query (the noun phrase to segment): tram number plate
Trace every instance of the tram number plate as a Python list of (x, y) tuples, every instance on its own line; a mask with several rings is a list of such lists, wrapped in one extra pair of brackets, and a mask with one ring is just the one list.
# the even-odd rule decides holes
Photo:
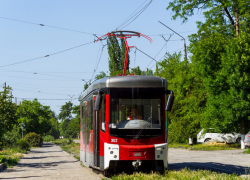
[(133, 157), (145, 157), (146, 152), (142, 151), (138, 152), (130, 152), (130, 156)]
[(118, 139), (111, 139), (111, 142), (118, 142)]

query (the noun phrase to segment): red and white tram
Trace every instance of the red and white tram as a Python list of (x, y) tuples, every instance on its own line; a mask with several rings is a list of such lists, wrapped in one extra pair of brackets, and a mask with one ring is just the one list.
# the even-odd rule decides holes
[(174, 97), (173, 92), (167, 89), (167, 82), (164, 78), (147, 76), (124, 76), (108, 77), (95, 81), (83, 94), (80, 98), (81, 112), (80, 150), (80, 159), (85, 166), (102, 170), (106, 173), (109, 169), (115, 172), (118, 170), (126, 171), (128, 168), (142, 170), (162, 170), (168, 168), (168, 145), (167, 141), (168, 137), (167, 125), (165, 108), (166, 98), (168, 95), (168, 100), (166, 110), (170, 111), (172, 106)]

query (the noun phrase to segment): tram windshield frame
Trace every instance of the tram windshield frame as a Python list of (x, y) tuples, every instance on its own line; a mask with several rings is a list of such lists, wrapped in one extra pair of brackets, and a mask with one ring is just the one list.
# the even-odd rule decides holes
[(163, 135), (163, 117), (164, 109), (163, 98), (165, 94), (165, 88), (110, 88), (110, 118), (109, 127), (110, 135), (122, 138), (131, 139), (142, 139), (156, 137)]

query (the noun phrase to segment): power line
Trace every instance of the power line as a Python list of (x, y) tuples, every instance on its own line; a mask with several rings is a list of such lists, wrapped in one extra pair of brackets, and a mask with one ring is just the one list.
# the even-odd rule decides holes
[[(64, 80), (50, 79), (41, 79), (37, 78), (23, 77), (18, 76), (6, 75), (0, 74), (2, 76), (13, 77), (18, 78), (29, 79), (42, 80), (56, 81), (74, 81), (72, 80)], [(74, 80), (76, 81), (83, 80), (79, 78), (73, 78), (78, 80)]]
[[(32, 98), (22, 98), (16, 97), (19, 99), (26, 99), (30, 100), (34, 99), (41, 100), (69, 100), (70, 102), (71, 99), (46, 99)], [(73, 100), (77, 100), (79, 98), (72, 98), (72, 101)]]
[(123, 21), (124, 22), (120, 24), (116, 29), (117, 29), (122, 26), (129, 20), (130, 20), (131, 16), (142, 6), (149, 0), (144, 1), (132, 14), (127, 18), (127, 19)]
[(77, 48), (81, 47), (85, 45), (87, 45), (91, 43), (94, 43), (94, 41), (89, 42), (78, 46), (77, 46), (67, 49), (57, 52), (43, 56), (36, 58), (31, 59), (18, 62), (6, 65), (0, 66), (0, 68), (3, 67), (11, 66), (14, 65), (24, 63), (31, 61), (32, 61), (40, 59), (51, 56), (61, 53), (71, 50)]
[[(158, 55), (167, 44), (167, 41), (164, 45), (154, 58), (156, 58)], [(144, 70), (145, 71), (148, 66), (153, 62), (153, 61), (153, 60), (149, 62), (151, 63), (148, 64)]]
[[(185, 49), (183, 48), (185, 47), (181, 48), (180, 49), (169, 52), (168, 54), (174, 52), (178, 51), (182, 49)], [(165, 57), (167, 53), (165, 54), (164, 55), (160, 60), (157, 61), (157, 62), (161, 60), (163, 60), (161, 59)], [(154, 65), (151, 67), (152, 68)]]
[[(75, 73), (93, 73), (91, 72), (36, 72), (37, 74), (52, 73), (52, 74), (55, 73), (61, 74), (59, 73), (65, 74), (70, 73), (68, 74)], [(21, 71), (6, 69), (2, 69), (2, 71), (7, 72), (19, 72), (26, 73), (30, 73), (34, 74), (35, 72), (35, 71), (31, 72), (32, 71)]]
[(96, 67), (92, 76), (91, 80), (93, 80), (94, 76), (95, 73), (98, 67), (100, 60), (101, 59), (103, 50), (105, 45), (103, 45), (101, 53), (98, 61)]
[[(72, 88), (77, 88), (78, 89), (83, 87), (60, 87), (46, 86), (44, 85), (40, 86), (32, 84), (32, 87), (33, 86), (38, 87), (42, 87), (55, 88), (65, 89)], [(30, 87), (31, 85), (31, 84), (27, 84), (19, 83), (8, 81), (9, 82), (12, 84), (26, 85)], [(1, 81), (4, 82), (6, 81)]]
[[(141, 9), (141, 10), (132, 17), (129, 19), (129, 20), (132, 19), (128, 24), (127, 22), (126, 26), (124, 22), (124, 24), (121, 28), (120, 26), (120, 29), (124, 29), (126, 27), (139, 17), (148, 7), (151, 3), (153, 1), (151, 0), (146, 6)], [(132, 18), (134, 17), (135, 16), (136, 16), (133, 20)]]
[(47, 27), (57, 29), (68, 31), (80, 33), (93, 35), (93, 33), (86, 32), (82, 31), (74, 30), (66, 28), (64, 28), (53, 26), (42, 24), (30, 22), (21, 20), (13, 19), (12, 18), (0, 17), (2, 19), (13, 21), (18, 22), (29, 24), (36, 25), (44, 27)]

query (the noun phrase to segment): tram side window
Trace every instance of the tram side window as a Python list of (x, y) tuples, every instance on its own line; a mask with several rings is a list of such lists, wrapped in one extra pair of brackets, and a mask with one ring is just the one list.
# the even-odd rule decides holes
[(87, 102), (87, 144), (89, 144), (90, 131), (93, 130), (93, 100), (91, 100)]
[(105, 114), (106, 110), (106, 100), (105, 96), (107, 95), (104, 94), (102, 99), (101, 112), (101, 130), (103, 131), (107, 130), (105, 128), (105, 120), (106, 112)]
[(85, 117), (84, 119), (85, 115), (85, 106), (83, 105), (81, 105), (81, 110), (80, 108), (81, 112), (80, 114), (81, 116), (81, 128), (80, 126), (81, 130), (83, 139), (83, 143), (85, 143), (84, 140), (85, 138), (84, 137), (85, 131), (84, 133), (85, 129)]

